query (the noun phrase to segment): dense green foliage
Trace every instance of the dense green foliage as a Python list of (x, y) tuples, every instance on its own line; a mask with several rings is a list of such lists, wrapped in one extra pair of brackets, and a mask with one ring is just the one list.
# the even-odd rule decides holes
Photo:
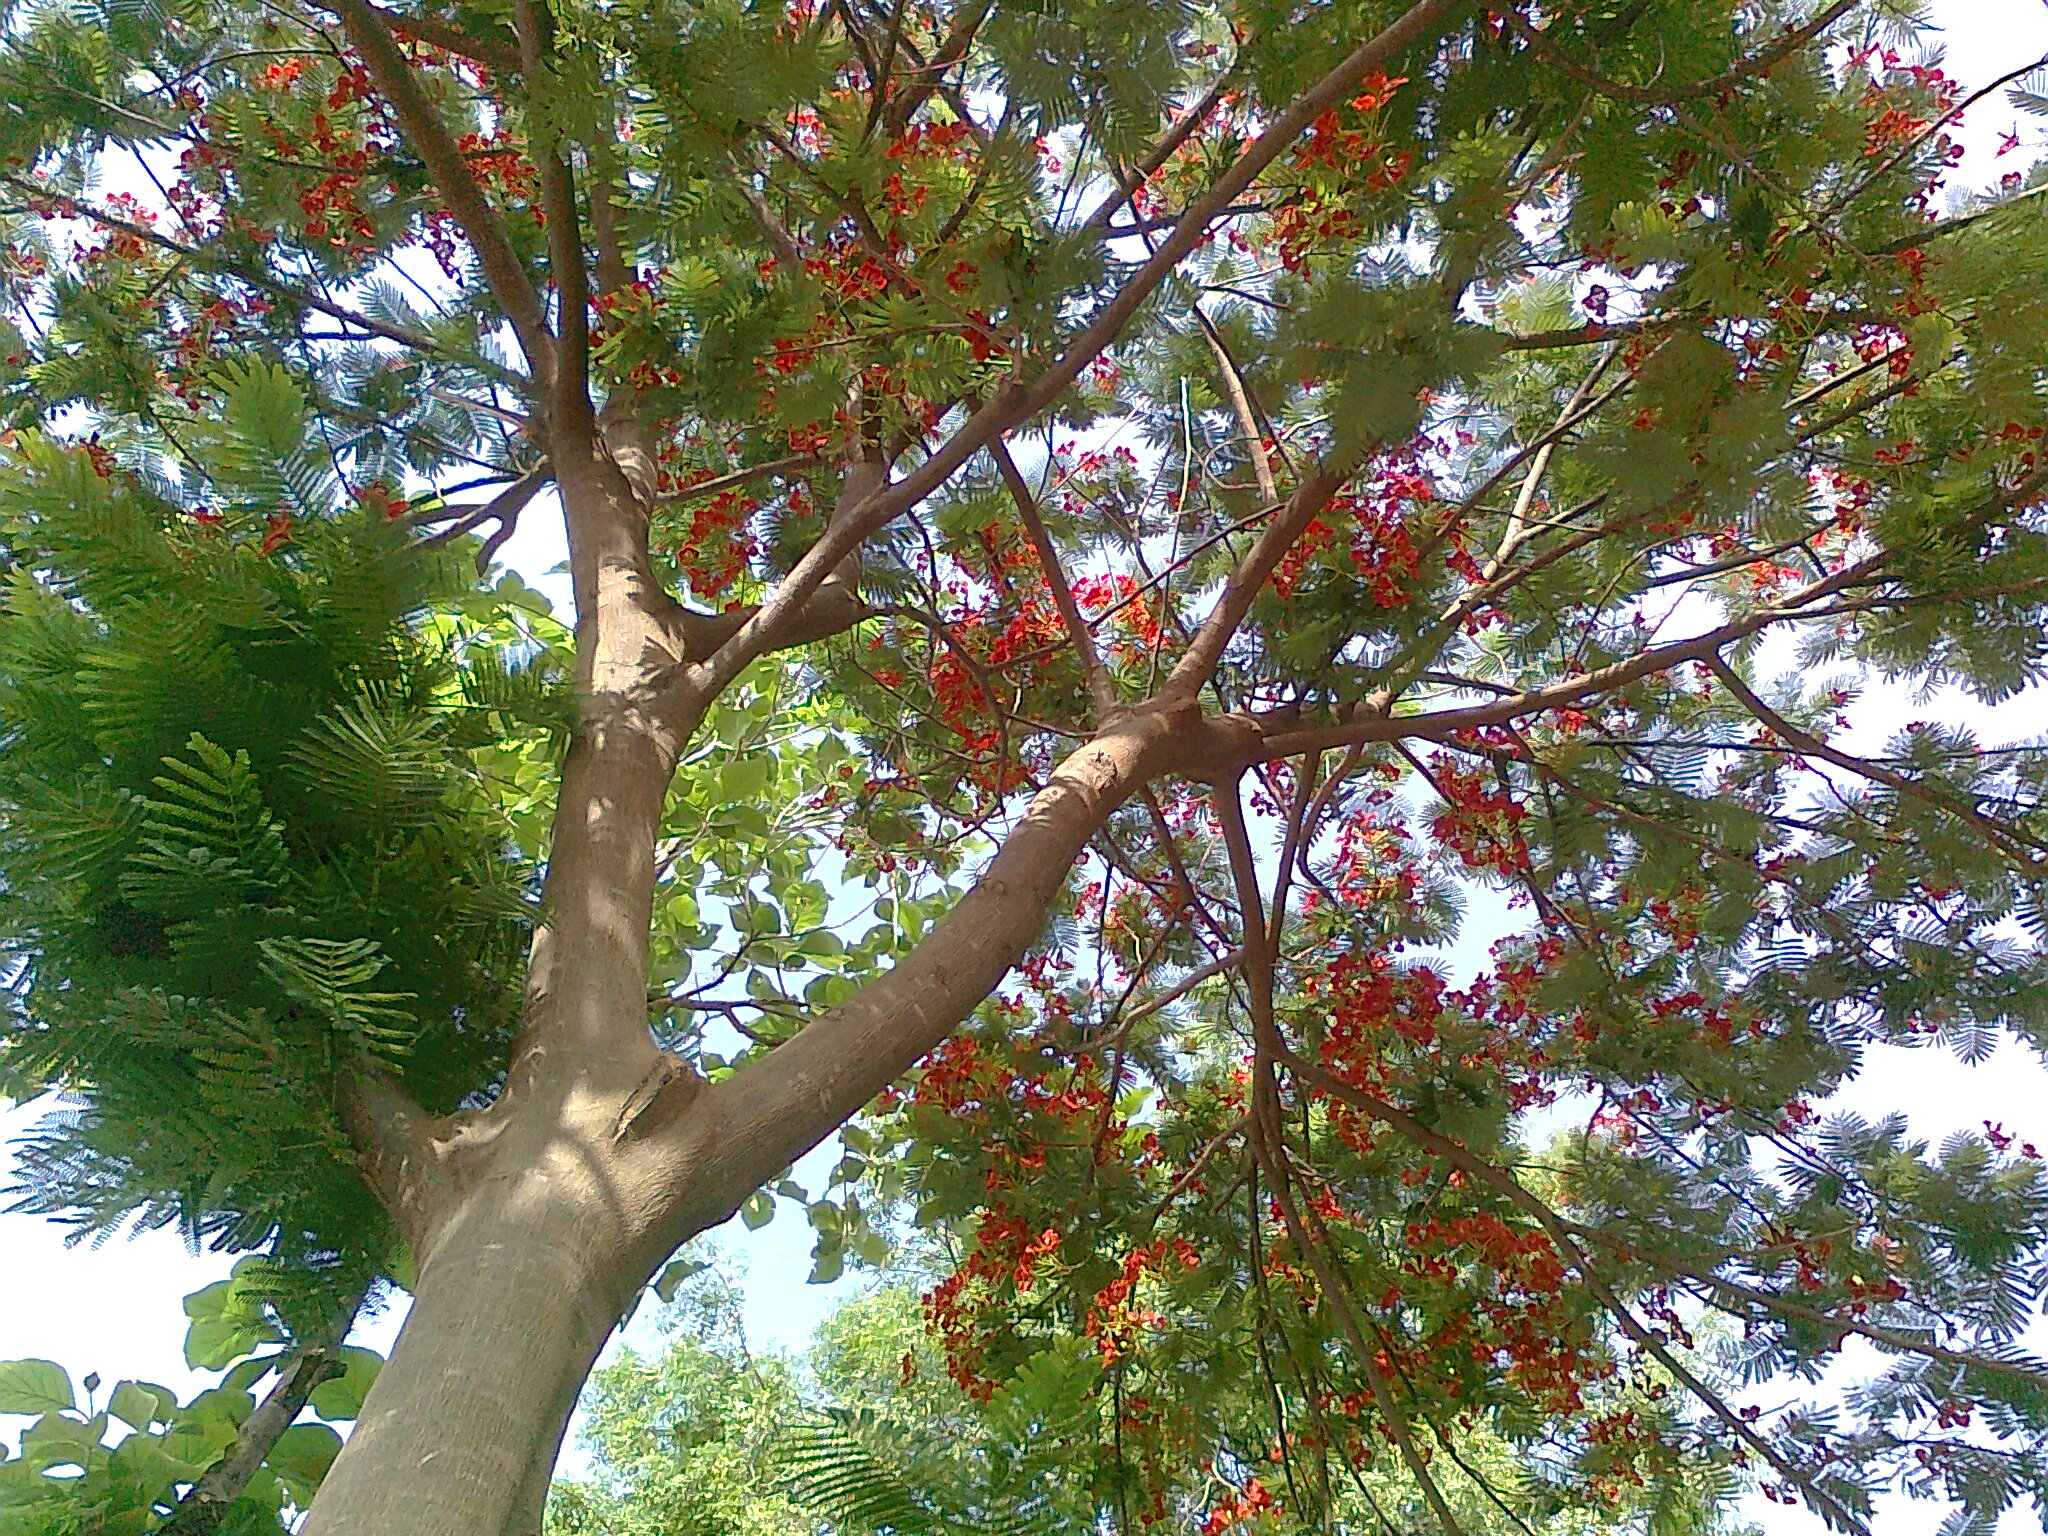
[[(932, 1242), (914, 1383), (885, 1391), (851, 1340), (904, 1322), (858, 1313), (804, 1373), (702, 1342), (605, 1378), (596, 1418), (608, 1476), (561, 1514), (602, 1530), (777, 1529), (811, 1497), (1033, 1529), (1705, 1529), (1745, 1483), (1859, 1530), (1885, 1487), (1949, 1499), (1974, 1534), (2019, 1499), (2048, 1506), (2048, 1370), (2020, 1349), (2048, 1274), (2048, 1170), (1999, 1126), (1943, 1144), (1817, 1109), (1874, 1048), (2048, 1047), (2048, 750), (1923, 724), (1862, 755), (1838, 744), (1856, 695), (1950, 685), (1997, 705), (2048, 672), (2048, 241), (2037, 165), (1982, 193), (1947, 185), (1960, 90), (1919, 50), (1899, 0), (1570, 0), (1558, 5), (561, 0), (399, 13), (352, 0), (89, 0), (1, 14), (0, 404), (13, 426), (0, 493), (9, 593), (0, 626), (0, 919), (12, 957), (5, 1081), (81, 1094), (29, 1150), (30, 1204), (96, 1224), (173, 1219), (341, 1294), (402, 1266), (389, 1216), (363, 1185), (378, 1095), (493, 1112), (514, 1037), (557, 1000), (520, 996), (558, 790), (603, 753), (677, 772), (650, 840), (600, 873), (654, 868), (645, 1019), (632, 976), (611, 1032), (693, 1089), (743, 1144), (798, 1155), (746, 1109), (905, 1074), (850, 1125), (828, 1190), (745, 1174), (747, 1220), (799, 1203), (818, 1230), (817, 1277)], [(567, 508), (579, 632), (463, 579), (552, 478)], [(1509, 895), (1518, 918), (1473, 977), (1440, 954), (1475, 883)], [(769, 1489), (762, 1448), (826, 1409), (788, 1475)], [(825, 1063), (782, 1047), (809, 1031), (880, 1055)], [(626, 1160), (648, 1104), (592, 1112)], [(1058, 869), (1000, 865), (1015, 847), (1064, 847)], [(992, 954), (1009, 979), (947, 991)]]
[[(225, 369), (206, 454), (217, 504), (202, 520), (98, 454), (25, 438), (7, 457), (0, 509), (10, 573), (0, 661), (0, 801), (6, 804), (5, 934), (22, 1009), (7, 1041), (10, 1084), (91, 1083), (90, 1106), (63, 1114), (19, 1154), (30, 1207), (109, 1227), (131, 1214), (328, 1276), (333, 1290), (359, 1289), (393, 1262), (388, 1225), (361, 1182), (338, 1108), (350, 1075), (374, 1064), (439, 1110), (487, 1088), (515, 1020), (533, 877), (498, 803), (463, 751), (560, 724), (543, 656), (497, 603), (474, 603), (482, 623), (458, 616), (467, 587), (451, 557), (415, 553), (407, 529), (373, 510), (339, 504), (333, 472), (307, 443), (304, 399), (282, 368)], [(292, 552), (282, 559), (262, 527), (290, 496)]]

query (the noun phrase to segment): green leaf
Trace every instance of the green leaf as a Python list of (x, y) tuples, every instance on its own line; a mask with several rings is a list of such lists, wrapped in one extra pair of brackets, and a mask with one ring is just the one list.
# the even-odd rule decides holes
[(685, 1280), (711, 1267), (706, 1261), (677, 1259), (668, 1264), (653, 1281), (651, 1287), (664, 1304), (672, 1302), (677, 1291)]
[(0, 1413), (21, 1414), (41, 1414), (75, 1409), (75, 1397), (70, 1379), (61, 1366), (47, 1360), (26, 1359), (0, 1362)]
[(727, 764), (720, 774), (720, 794), (727, 801), (746, 802), (756, 800), (766, 791), (774, 776), (775, 762), (771, 755), (756, 752), (736, 759)]
[[(891, 1463), (910, 1459), (889, 1443), (895, 1438), (872, 1412), (835, 1410), (824, 1422), (798, 1425), (787, 1434), (780, 1457), (794, 1500), (827, 1517), (835, 1528), (850, 1532), (889, 1531), (905, 1536), (944, 1536), (961, 1528), (932, 1509), (928, 1495)], [(886, 1460), (876, 1450), (891, 1452)]]
[(139, 1431), (145, 1431), (158, 1423), (169, 1423), (178, 1409), (177, 1397), (167, 1389), (153, 1384), (125, 1380), (117, 1383), (109, 1400), (108, 1410), (111, 1415)]
[(107, 1427), (107, 1416), (103, 1414), (82, 1422), (56, 1410), (44, 1413), (21, 1434), (21, 1456), (42, 1468), (73, 1465), (88, 1469), (106, 1456), (106, 1448), (100, 1443)]
[(335, 1430), (322, 1423), (300, 1423), (289, 1427), (276, 1441), (265, 1459), (265, 1465), (282, 1480), (296, 1503), (303, 1507), (308, 1505), (343, 1443)]
[(401, 1005), (415, 1000), (415, 993), (370, 991), (365, 986), (390, 963), (379, 944), (367, 939), (274, 938), (257, 941), (264, 970), (290, 994), (322, 1010), (338, 1030), (360, 1039), (368, 1051), (397, 1065), (406, 1057), (419, 1030), (418, 1019)]
[(314, 1411), (327, 1420), (352, 1420), (359, 1417), (364, 1400), (384, 1364), (383, 1357), (370, 1350), (356, 1346), (346, 1346), (339, 1352), (344, 1369), (341, 1374), (327, 1379), (314, 1388), (308, 1399)]
[(138, 847), (129, 853), (121, 878), (122, 893), (140, 907), (174, 918), (212, 919), (275, 892), (290, 862), (279, 824), (266, 807), (247, 750), (229, 753), (196, 731), (185, 744), (190, 758), (167, 756), (161, 760), (166, 773), (154, 777)]
[(220, 1318), (196, 1320), (188, 1327), (184, 1347), (184, 1356), (188, 1367), (201, 1370), (221, 1370), (234, 1362), (264, 1340), (262, 1331), (240, 1323)]
[(252, 1273), (239, 1272), (227, 1279), (205, 1287), (184, 1297), (183, 1307), (190, 1320), (184, 1348), (186, 1363), (194, 1369), (222, 1370), (263, 1343), (282, 1341), (284, 1335), (266, 1316)]
[(743, 1202), (740, 1212), (743, 1222), (749, 1230), (759, 1230), (771, 1221), (775, 1212), (775, 1200), (764, 1192), (757, 1190)]

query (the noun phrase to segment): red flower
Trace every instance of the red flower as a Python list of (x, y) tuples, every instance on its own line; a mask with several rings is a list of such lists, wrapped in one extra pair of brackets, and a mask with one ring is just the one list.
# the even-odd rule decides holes
[(289, 511), (279, 510), (267, 518), (266, 531), (260, 547), (260, 553), (266, 557), (272, 554), (291, 540), (294, 519)]

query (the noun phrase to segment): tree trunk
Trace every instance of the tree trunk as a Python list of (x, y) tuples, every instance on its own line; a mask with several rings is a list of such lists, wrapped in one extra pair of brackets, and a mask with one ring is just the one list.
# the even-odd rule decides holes
[(585, 455), (556, 456), (577, 579), (580, 722), (563, 768), (546, 880), (545, 917), (530, 954), (525, 1015), (500, 1098), (488, 1109), (435, 1121), (399, 1113), (355, 1115), (365, 1170), (413, 1246), (417, 1281), (411, 1313), (304, 1525), (305, 1536), (500, 1536), (516, 1525), (530, 1535), (565, 1424), (597, 1352), (652, 1270), (677, 1241), (728, 1216), (746, 1189), (724, 1202), (699, 1200), (700, 1149), (675, 1120), (703, 1080), (656, 1047), (647, 1026), (647, 952), (660, 815), (676, 757), (693, 721), (689, 708), (662, 708), (659, 691), (675, 667), (663, 598), (645, 559), (644, 516), (620, 472)]
[(303, 1529), (304, 1536), (493, 1536), (534, 1506), (532, 1479), (546, 1477), (578, 1392), (602, 1345), (644, 1279), (635, 1256), (625, 1250), (602, 1170), (573, 1155), (574, 1138), (562, 1137), (556, 1153), (528, 1172), (509, 1171), (500, 1189), (480, 1184), (444, 1225), (419, 1269), (411, 1312)]

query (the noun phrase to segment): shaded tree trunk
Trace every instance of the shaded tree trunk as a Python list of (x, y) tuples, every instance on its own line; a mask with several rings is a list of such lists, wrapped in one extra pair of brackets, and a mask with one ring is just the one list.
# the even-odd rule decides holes
[(508, 1528), (516, 1512), (532, 1505), (529, 1481), (547, 1477), (577, 1392), (638, 1281), (626, 1279), (591, 1177), (557, 1166), (516, 1179), (459, 1213), (420, 1269), (411, 1314), (304, 1528), (308, 1536), (381, 1532), (495, 1532)]

